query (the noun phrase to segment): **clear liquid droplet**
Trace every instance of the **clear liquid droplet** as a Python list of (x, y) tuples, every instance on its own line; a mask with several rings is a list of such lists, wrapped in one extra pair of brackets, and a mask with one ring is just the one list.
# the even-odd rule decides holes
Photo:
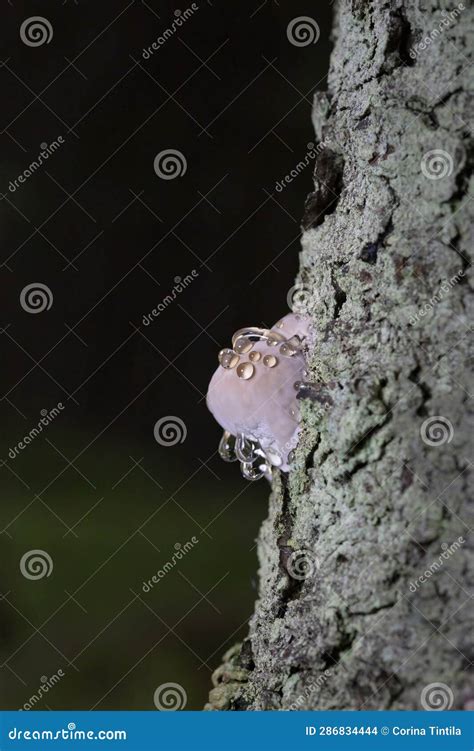
[(235, 368), (241, 358), (233, 350), (229, 349), (222, 349), (219, 354), (218, 359), (221, 366), (226, 369), (230, 369)]
[(234, 345), (235, 351), (239, 354), (244, 354), (250, 351), (253, 347), (253, 342), (246, 337), (243, 336), (238, 338)]
[(265, 472), (259, 467), (255, 468), (251, 463), (243, 462), (241, 464), (241, 471), (244, 478), (250, 481), (255, 481), (260, 479), (264, 476)]
[(290, 344), (296, 348), (300, 347), (302, 343), (302, 339), (298, 334), (294, 334), (288, 341)]
[(277, 365), (278, 361), (277, 357), (273, 355), (265, 355), (263, 359), (263, 363), (266, 367), (271, 368), (275, 367)]
[(256, 456), (256, 444), (245, 436), (244, 434), (238, 434), (235, 444), (235, 452), (238, 458), (242, 462), (247, 463), (251, 463), (255, 460)]
[(255, 369), (251, 362), (245, 362), (240, 364), (237, 368), (237, 376), (241, 379), (245, 380), (249, 380), (254, 375)]
[(297, 351), (293, 346), (288, 343), (290, 342), (285, 342), (280, 346), (279, 350), (280, 354), (287, 357), (291, 357), (295, 355)]
[(228, 431), (224, 431), (218, 447), (218, 451), (220, 456), (224, 461), (229, 462), (237, 461), (237, 457), (235, 453), (235, 438)]

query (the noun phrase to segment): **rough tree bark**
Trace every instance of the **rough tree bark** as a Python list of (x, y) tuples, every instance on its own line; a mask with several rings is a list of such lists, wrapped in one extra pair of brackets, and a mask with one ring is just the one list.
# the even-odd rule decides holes
[(268, 516), (259, 534), (260, 590), (247, 638), (228, 652), (214, 678), (208, 709), (414, 709), (431, 700), (421, 695), (427, 684), (442, 682), (449, 688), (446, 704), (460, 709), (472, 698), (468, 686), (472, 647), (470, 639), (468, 592), (474, 577), (472, 559), (468, 557), (467, 495), (473, 404), (469, 399), (469, 349), (473, 301), (469, 255), (472, 214), (472, 83), (473, 15), (467, 3), (450, 7), (435, 0), (343, 0), (335, 7), (334, 42), (327, 92), (316, 94), (313, 121), (320, 148), (315, 167), (315, 189), (306, 204), (299, 279), (306, 312), (312, 317), (317, 337), (310, 353), (312, 389), (302, 390), (303, 431), (294, 471), (274, 478)]

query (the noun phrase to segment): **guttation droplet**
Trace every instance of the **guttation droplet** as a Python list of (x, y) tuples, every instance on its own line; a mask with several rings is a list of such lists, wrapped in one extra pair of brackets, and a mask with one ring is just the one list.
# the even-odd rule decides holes
[(244, 354), (250, 351), (253, 347), (253, 342), (246, 337), (240, 337), (235, 343), (235, 351), (240, 354)]
[(266, 355), (263, 359), (263, 364), (267, 367), (272, 368), (276, 366), (278, 362), (278, 358), (273, 355)]
[(253, 362), (258, 362), (261, 358), (262, 356), (260, 352), (256, 351), (252, 351), (249, 355), (249, 359)]
[(242, 379), (246, 380), (250, 379), (254, 375), (255, 369), (251, 362), (245, 362), (240, 364), (237, 368), (237, 376)]
[(290, 357), (294, 356), (296, 353), (296, 349), (287, 342), (286, 342), (281, 345), (279, 350), (281, 355), (285, 356)]
[(299, 391), (303, 384), (301, 381), (296, 381), (294, 384), (294, 389), (297, 391)]
[(281, 341), (281, 337), (273, 336), (269, 336), (267, 339), (267, 345), (270, 346), (275, 346)]
[(220, 441), (218, 449), (220, 456), (224, 461), (228, 462), (232, 462), (237, 460), (235, 452), (235, 439), (228, 431), (224, 431), (223, 435)]
[(302, 340), (299, 335), (295, 334), (288, 341), (289, 344), (296, 349), (300, 349), (302, 342)]
[(241, 462), (252, 463), (256, 458), (256, 452), (255, 454), (256, 445), (253, 441), (249, 439), (243, 434), (239, 434), (236, 439), (235, 444), (235, 451), (238, 458)]
[(223, 349), (219, 354), (218, 358), (220, 363), (223, 368), (227, 369), (231, 369), (235, 367), (238, 363), (240, 359), (239, 355), (230, 349)]
[(253, 481), (257, 480), (264, 476), (264, 471), (259, 466), (258, 468), (254, 467), (252, 463), (245, 462), (241, 462), (241, 471), (244, 478), (248, 480)]

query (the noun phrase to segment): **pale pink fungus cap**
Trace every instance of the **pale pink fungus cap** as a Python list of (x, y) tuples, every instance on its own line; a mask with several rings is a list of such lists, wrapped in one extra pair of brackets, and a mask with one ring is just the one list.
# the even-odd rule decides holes
[(219, 355), (220, 364), (211, 380), (207, 396), (208, 408), (225, 431), (220, 447), (221, 456), (228, 461), (240, 459), (244, 476), (250, 479), (256, 479), (266, 473), (270, 473), (272, 465), (288, 472), (291, 461), (291, 453), (297, 443), (299, 424), (299, 406), (296, 398), (299, 385), (306, 375), (303, 342), (308, 332), (308, 320), (291, 312), (269, 330), (252, 328), (238, 330), (233, 338), (233, 349), (223, 349)]

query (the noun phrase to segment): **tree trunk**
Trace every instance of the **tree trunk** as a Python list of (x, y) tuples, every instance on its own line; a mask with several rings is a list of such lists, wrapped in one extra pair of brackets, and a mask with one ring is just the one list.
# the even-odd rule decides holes
[(301, 389), (302, 434), (294, 468), (288, 476), (275, 473), (268, 516), (259, 534), (260, 589), (247, 640), (229, 651), (215, 674), (208, 709), (413, 709), (440, 706), (462, 708), (473, 698), (467, 686), (471, 661), (469, 587), (474, 577), (469, 555), (467, 495), (473, 404), (469, 399), (469, 353), (472, 289), (469, 249), (473, 210), (471, 173), (473, 153), (469, 126), (473, 112), (471, 55), (474, 39), (472, 11), (460, 3), (443, 12), (435, 0), (343, 0), (335, 7), (334, 42), (327, 93), (316, 93), (313, 120), (319, 144), (314, 176), (315, 190), (308, 198), (304, 218), (298, 299), (313, 322), (315, 335), (309, 354), (311, 385)]

